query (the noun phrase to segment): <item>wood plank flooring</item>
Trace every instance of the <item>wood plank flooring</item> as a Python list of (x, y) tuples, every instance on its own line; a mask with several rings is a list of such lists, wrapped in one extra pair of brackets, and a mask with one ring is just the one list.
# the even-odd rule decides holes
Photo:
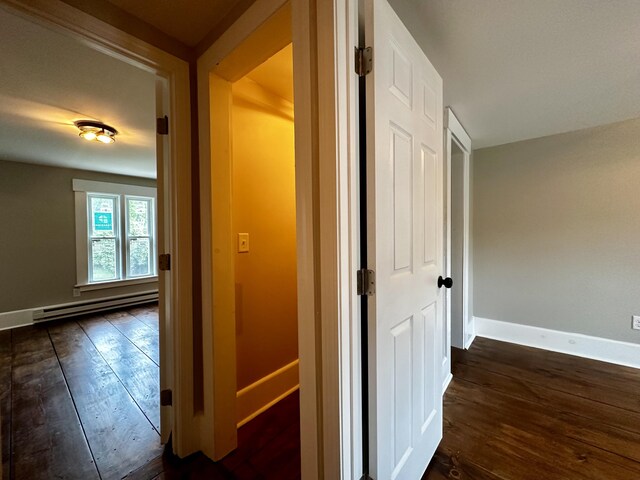
[(469, 351), (454, 350), (453, 359), (453, 380), (444, 398), (444, 437), (423, 479), (526, 480), (631, 480), (640, 479), (640, 370), (481, 338), (477, 338)]
[(239, 429), (239, 448), (220, 462), (215, 463), (200, 454), (181, 460), (165, 452), (160, 444), (158, 317), (156, 304), (0, 332), (0, 406), (3, 480), (40, 480), (63, 479), (93, 480), (210, 479), (266, 479), (295, 480), (300, 479), (299, 398), (296, 392)]
[(44, 323), (40, 325), (0, 332), (0, 379), (2, 386), (0, 405), (2, 443), (3, 479), (19, 480), (82, 479), (119, 480), (162, 454), (159, 433), (159, 374), (157, 345), (150, 345), (158, 336), (157, 305), (151, 305), (126, 311), (82, 317), (73, 320)]
[[(159, 442), (158, 326), (156, 305), (65, 321), (0, 332), (0, 399), (2, 472), (4, 480), (95, 479), (159, 480), (258, 479), (296, 480), (300, 478), (299, 399), (297, 391), (239, 429), (239, 448), (217, 464), (199, 454), (180, 460), (164, 452)], [(479, 338), (468, 351), (453, 351), (453, 380), (444, 398), (444, 438), (422, 480), (640, 480), (640, 370)]]

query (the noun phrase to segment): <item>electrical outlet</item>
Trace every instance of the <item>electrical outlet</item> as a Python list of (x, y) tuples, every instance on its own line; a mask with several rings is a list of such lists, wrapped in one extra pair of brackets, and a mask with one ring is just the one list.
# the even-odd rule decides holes
[(79, 288), (73, 288), (73, 297), (79, 297), (81, 296), (81, 292)]
[(640, 316), (633, 316), (632, 319), (632, 329), (636, 330), (640, 330)]

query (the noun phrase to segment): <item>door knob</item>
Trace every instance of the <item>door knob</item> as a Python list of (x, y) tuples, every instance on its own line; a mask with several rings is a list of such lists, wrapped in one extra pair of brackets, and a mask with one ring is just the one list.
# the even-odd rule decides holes
[(438, 281), (438, 286), (440, 289), (443, 285), (444, 286), (449, 289), (453, 286), (453, 281), (451, 277), (444, 278), (441, 276), (439, 276)]

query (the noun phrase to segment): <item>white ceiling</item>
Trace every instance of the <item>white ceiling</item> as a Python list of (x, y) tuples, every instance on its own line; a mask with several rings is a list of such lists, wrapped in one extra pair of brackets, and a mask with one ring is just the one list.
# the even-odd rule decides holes
[[(155, 140), (155, 77), (151, 74), (93, 50), (77, 41), (0, 9), (0, 63), (2, 70), (0, 77), (0, 159), (156, 178)], [(97, 120), (115, 127), (119, 132), (114, 144), (106, 145), (81, 139), (73, 122), (80, 119)]]
[(446, 104), (451, 105), (473, 140), (473, 148), (490, 146), (580, 129), (640, 117), (640, 0), (482, 0), (390, 0), (394, 7), (443, 78)]

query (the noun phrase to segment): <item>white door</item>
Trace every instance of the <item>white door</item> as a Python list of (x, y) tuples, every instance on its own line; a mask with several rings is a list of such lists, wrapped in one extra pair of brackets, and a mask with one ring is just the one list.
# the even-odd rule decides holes
[(370, 475), (376, 480), (402, 479), (418, 480), (426, 468), (442, 436), (442, 384), (440, 376), (445, 340), (443, 325), (443, 291), (437, 287), (437, 278), (443, 274), (443, 132), (442, 79), (386, 0), (367, 0), (365, 15), (366, 45), (373, 47), (373, 71), (367, 77), (367, 223), (368, 267), (376, 272), (375, 294), (369, 298), (370, 412)]

